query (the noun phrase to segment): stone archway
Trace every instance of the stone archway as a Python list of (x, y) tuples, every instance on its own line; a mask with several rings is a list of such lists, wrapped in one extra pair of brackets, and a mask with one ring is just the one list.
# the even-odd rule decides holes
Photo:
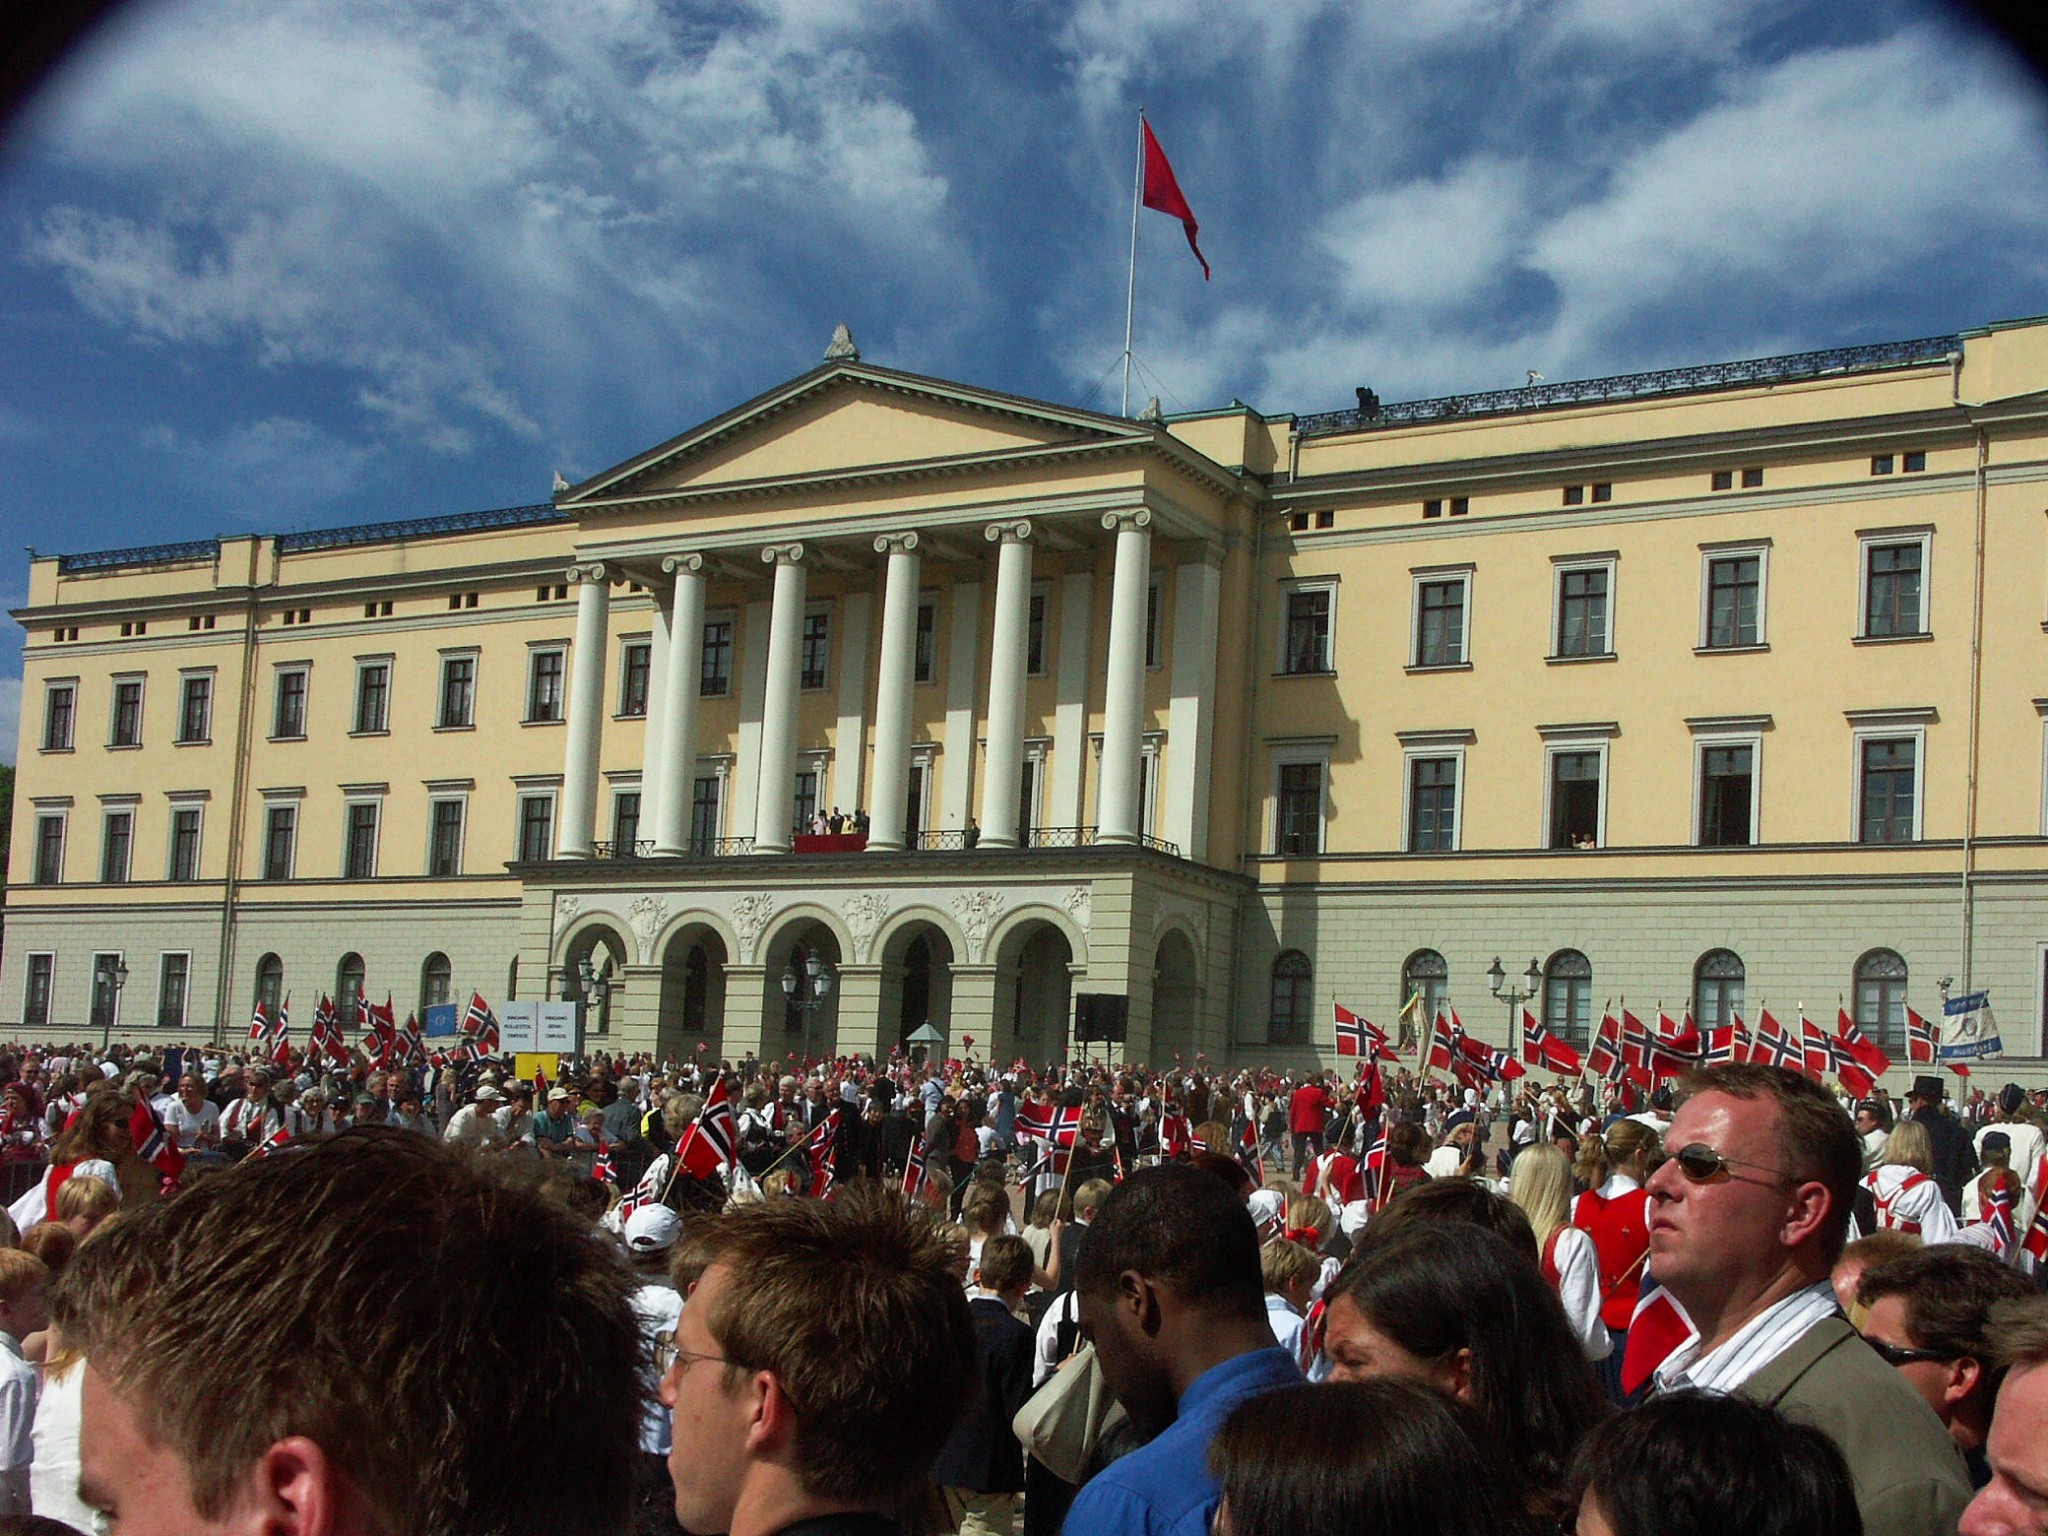
[(661, 954), (661, 987), (656, 1039), (656, 1057), (685, 1060), (698, 1055), (713, 1064), (721, 1058), (725, 1021), (726, 967), (729, 959), (724, 938), (709, 924), (690, 924), (669, 934)]
[[(611, 1036), (615, 1021), (626, 1016), (624, 1005), (629, 986), (625, 970), (635, 950), (624, 932), (603, 922), (590, 922), (573, 931), (564, 946), (559, 963), (543, 995), (585, 1004), (583, 1031), (586, 1041)], [(594, 979), (603, 981), (602, 1000), (594, 1004), (581, 979), (582, 963), (589, 960)]]
[[(843, 990), (837, 977), (844, 961), (841, 946), (835, 931), (822, 920), (805, 918), (786, 924), (766, 941), (760, 953), (765, 972), (760, 1054), (763, 1060), (777, 1060), (794, 1055), (799, 1060), (831, 1059), (837, 1053), (839, 1010)], [(809, 1009), (800, 1005), (814, 997), (805, 960), (813, 955), (835, 975), (834, 985)], [(784, 973), (794, 971), (795, 995), (786, 994), (783, 987)]]
[(1155, 955), (1150, 1060), (1157, 1066), (1172, 1060), (1191, 1060), (1197, 1048), (1201, 1002), (1200, 974), (1195, 947), (1184, 931), (1169, 927), (1160, 937)]
[(936, 922), (913, 920), (894, 929), (880, 949), (879, 1035), (884, 1044), (900, 1046), (906, 1056), (910, 1055), (909, 1036), (927, 1023), (949, 1037), (952, 1033), (952, 968), (956, 957), (950, 936)]
[(1074, 952), (1065, 933), (1049, 919), (1020, 923), (1005, 934), (996, 952), (995, 1001), (995, 1040), (991, 1050), (1004, 1060), (1019, 1055), (1034, 1066), (1064, 1059), (1071, 1031)]

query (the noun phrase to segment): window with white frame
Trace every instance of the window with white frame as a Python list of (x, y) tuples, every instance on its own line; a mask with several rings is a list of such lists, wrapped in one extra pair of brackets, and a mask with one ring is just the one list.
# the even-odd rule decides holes
[(642, 791), (636, 786), (631, 788), (619, 787), (613, 789), (611, 826), (615, 856), (622, 858), (632, 857), (638, 852), (642, 814)]
[(651, 671), (651, 641), (643, 639), (622, 640), (620, 655), (620, 685), (617, 714), (625, 718), (645, 717), (648, 711)]
[(1742, 544), (1710, 544), (1701, 546), (1702, 560), (1699, 649), (1704, 651), (1747, 650), (1767, 644), (1766, 612), (1769, 541)]
[(113, 748), (125, 749), (139, 747), (141, 743), (144, 695), (144, 678), (140, 675), (113, 678), (108, 745)]
[(388, 734), (392, 657), (367, 657), (357, 659), (356, 695), (352, 734), (363, 735)]
[(203, 821), (203, 804), (196, 801), (175, 801), (171, 803), (169, 841), (167, 856), (167, 878), (174, 882), (192, 882), (199, 878)]
[(708, 763), (700, 762), (693, 779), (690, 832), (690, 851), (699, 855), (711, 854), (721, 836), (723, 794), (729, 759), (719, 759)]
[(1570, 727), (1545, 729), (1545, 846), (1552, 849), (1590, 849), (1604, 847), (1608, 753), (1608, 739), (1613, 733), (1611, 728)]
[(1289, 675), (1325, 674), (1334, 671), (1332, 643), (1336, 583), (1331, 580), (1289, 582), (1283, 586), (1282, 601), (1279, 672)]
[(1029, 599), (1026, 651), (1026, 673), (1031, 676), (1047, 676), (1049, 671), (1048, 618), (1050, 610), (1050, 584), (1035, 583)]
[(35, 829), (33, 883), (40, 885), (62, 884), (68, 813), (62, 809), (39, 810), (35, 817)]
[(532, 646), (529, 651), (529, 675), (525, 724), (559, 723), (563, 720), (566, 689), (566, 649), (558, 643)]
[(1470, 664), (1469, 629), (1472, 568), (1462, 567), (1412, 571), (1412, 615), (1409, 666), (1419, 669), (1459, 667)]
[(1275, 744), (1273, 751), (1273, 814), (1270, 848), (1279, 857), (1314, 857), (1324, 850), (1328, 770), (1331, 742), (1319, 739)]
[(304, 663), (277, 667), (274, 677), (273, 718), (271, 736), (274, 740), (302, 740), (307, 734), (309, 680), (310, 667)]
[(735, 621), (731, 615), (715, 615), (706, 619), (703, 631), (703, 642), (700, 654), (700, 696), (721, 698), (730, 695), (733, 675)]
[(799, 688), (807, 691), (827, 688), (829, 672), (831, 613), (828, 605), (814, 605), (804, 613), (801, 635)]
[(45, 712), (42, 746), (43, 752), (68, 752), (74, 750), (78, 683), (73, 679), (46, 683)]
[(1859, 596), (1859, 638), (1881, 640), (1919, 637), (1928, 633), (1927, 583), (1932, 533), (1925, 529), (1869, 531), (1860, 535), (1861, 590)]
[(118, 978), (125, 970), (123, 953), (118, 951), (94, 952), (91, 958), (91, 990), (89, 996), (89, 1027), (106, 1031), (117, 1025), (120, 995), (123, 989)]
[(181, 745), (208, 743), (211, 737), (211, 713), (213, 698), (214, 668), (188, 670), (181, 673), (179, 720), (176, 742)]
[(1925, 735), (1873, 733), (1857, 736), (1857, 841), (1865, 844), (1906, 843), (1919, 839), (1921, 800), (1919, 789), (1920, 761)]
[(160, 952), (157, 991), (156, 1023), (159, 1028), (176, 1029), (184, 1027), (188, 1005), (191, 955), (184, 951)]
[(437, 728), (443, 730), (470, 729), (474, 727), (474, 713), (477, 683), (478, 653), (473, 650), (441, 653), (439, 702), (436, 714)]
[(1409, 746), (1404, 754), (1403, 817), (1405, 851), (1416, 853), (1453, 852), (1460, 847), (1464, 758), (1463, 746), (1434, 742)]
[(1692, 840), (1696, 847), (1752, 846), (1759, 840), (1761, 735), (1753, 729), (1730, 730), (1725, 725), (1718, 729), (1696, 730), (1694, 745), (1694, 808)]
[(430, 877), (449, 878), (462, 874), (464, 835), (466, 812), (466, 797), (459, 794), (440, 794), (429, 799), (429, 841), (426, 872)]
[(517, 823), (516, 836), (519, 861), (527, 862), (543, 862), (553, 856), (553, 831), (556, 795), (553, 789), (521, 790), (517, 798)]
[(367, 797), (346, 799), (344, 809), (342, 877), (354, 880), (367, 880), (376, 877), (382, 799)]
[(1552, 642), (1551, 658), (1559, 660), (1605, 657), (1613, 655), (1613, 596), (1617, 557), (1608, 554), (1557, 560), (1554, 564)]
[(134, 829), (134, 806), (130, 804), (104, 807), (100, 880), (105, 883), (123, 883), (130, 880)]
[(22, 1020), (24, 1024), (46, 1025), (50, 1022), (55, 956), (53, 952), (30, 952), (26, 958)]
[(918, 683), (930, 683), (935, 680), (936, 672), (938, 599), (936, 594), (921, 594), (918, 602), (913, 641), (913, 682)]
[(294, 800), (273, 800), (266, 802), (264, 816), (263, 879), (270, 881), (285, 881), (294, 878), (298, 806)]

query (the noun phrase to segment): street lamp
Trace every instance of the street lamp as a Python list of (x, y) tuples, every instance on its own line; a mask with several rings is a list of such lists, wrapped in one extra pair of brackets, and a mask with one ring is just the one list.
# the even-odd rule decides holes
[(588, 1009), (603, 1010), (609, 994), (610, 986), (606, 973), (598, 971), (593, 965), (592, 956), (587, 953), (578, 962), (575, 974), (584, 1000)]
[(1543, 975), (1537, 960), (1533, 958), (1521, 979), (1525, 985), (1519, 988), (1507, 985), (1507, 978), (1501, 959), (1496, 955), (1486, 973), (1490, 993), (1505, 1003), (1509, 1013), (1509, 1049), (1513, 1049), (1515, 1037), (1516, 1009), (1539, 993), (1543, 982)]
[(114, 995), (105, 1010), (103, 1020), (102, 1059), (106, 1056), (110, 1047), (111, 1027), (118, 1009), (119, 997), (131, 972), (119, 955), (101, 956), (96, 971), (96, 978), (102, 986), (111, 988)]
[[(820, 952), (799, 948), (794, 951), (781, 976), (781, 987), (790, 1005), (800, 1010), (804, 1020), (803, 1060), (807, 1066), (810, 1060), (811, 1028), (813, 1015), (829, 998), (835, 978)], [(809, 982), (799, 997), (800, 980)], [(801, 958), (803, 973), (801, 979), (797, 967)]]

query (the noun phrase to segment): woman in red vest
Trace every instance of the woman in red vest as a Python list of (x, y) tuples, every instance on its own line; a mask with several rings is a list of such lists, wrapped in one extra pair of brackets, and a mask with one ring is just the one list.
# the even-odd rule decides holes
[(1574, 1173), (1586, 1189), (1573, 1204), (1572, 1224), (1590, 1235), (1597, 1258), (1601, 1293), (1601, 1317), (1612, 1339), (1612, 1350), (1594, 1366), (1612, 1400), (1621, 1402), (1620, 1368), (1648, 1253), (1649, 1198), (1644, 1187), (1661, 1144), (1657, 1132), (1636, 1119), (1617, 1120), (1602, 1137), (1585, 1137)]

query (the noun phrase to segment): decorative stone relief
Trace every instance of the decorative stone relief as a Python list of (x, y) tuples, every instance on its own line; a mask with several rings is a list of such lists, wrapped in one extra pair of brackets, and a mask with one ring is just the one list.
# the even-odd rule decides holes
[(650, 947), (665, 922), (669, 910), (666, 899), (658, 896), (642, 895), (634, 899), (629, 906), (630, 924), (640, 944), (642, 964), (651, 963)]
[(561, 894), (556, 899), (555, 910), (558, 924), (564, 924), (573, 920), (580, 907), (580, 897), (574, 894)]
[(975, 962), (981, 962), (983, 949), (990, 929), (1004, 909), (1005, 900), (1000, 892), (984, 888), (960, 892), (953, 897), (952, 904), (966, 938), (974, 953)]
[(1077, 886), (1068, 890), (1061, 902), (1065, 909), (1084, 932), (1089, 930), (1092, 912), (1092, 888), (1085, 886)]
[(857, 963), (867, 963), (870, 958), (870, 948), (876, 932), (890, 909), (890, 897), (878, 891), (864, 891), (850, 896), (842, 907), (853, 943)]
[(754, 962), (756, 946), (775, 909), (775, 898), (770, 894), (762, 892), (745, 894), (735, 897), (731, 905), (735, 930), (741, 952), (739, 958), (741, 964), (750, 964)]

